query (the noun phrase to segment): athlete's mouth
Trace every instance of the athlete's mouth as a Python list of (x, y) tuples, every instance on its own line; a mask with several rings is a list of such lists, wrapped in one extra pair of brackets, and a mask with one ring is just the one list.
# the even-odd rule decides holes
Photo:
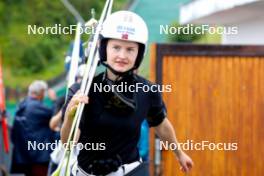
[(124, 66), (128, 64), (128, 62), (124, 61), (116, 61), (115, 63), (119, 66)]

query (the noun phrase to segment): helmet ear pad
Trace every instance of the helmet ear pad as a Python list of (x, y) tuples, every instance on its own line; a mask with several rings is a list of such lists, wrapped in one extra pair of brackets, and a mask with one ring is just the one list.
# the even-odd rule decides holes
[(138, 53), (134, 67), (136, 68), (134, 69), (138, 69), (138, 68), (140, 65), (143, 59), (145, 52), (145, 45), (140, 43), (138, 43), (139, 46)]
[[(107, 58), (107, 52), (106, 54), (107, 44), (109, 40), (108, 38), (101, 38), (99, 48), (99, 57), (101, 62), (106, 62)], [(137, 56), (134, 67), (136, 70), (140, 65), (143, 59), (145, 51), (145, 45), (140, 43), (138, 43), (138, 44), (139, 47)]]
[(107, 59), (107, 54), (106, 52), (107, 44), (109, 40), (108, 38), (104, 38), (101, 36), (99, 47), (98, 51), (99, 49), (99, 57), (101, 62), (105, 62)]

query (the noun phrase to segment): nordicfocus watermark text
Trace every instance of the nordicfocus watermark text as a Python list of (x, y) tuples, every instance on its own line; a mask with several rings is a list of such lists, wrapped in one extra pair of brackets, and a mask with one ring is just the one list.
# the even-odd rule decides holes
[(188, 24), (184, 26), (176, 26), (178, 27), (167, 25), (160, 25), (160, 34), (198, 34), (204, 34), (208, 33), (211, 34), (230, 35), (234, 35), (238, 34), (238, 27), (234, 26), (225, 27), (219, 26), (211, 26), (207, 24), (202, 25), (198, 26), (194, 26), (193, 24)]
[(141, 91), (146, 92), (172, 92), (172, 86), (170, 85), (159, 85), (155, 84), (151, 85), (147, 85), (142, 83), (137, 83), (130, 85), (127, 84), (127, 82), (122, 82), (121, 84), (115, 85), (111, 85), (100, 83), (94, 84), (93, 89), (94, 87), (94, 92), (137, 92)]
[[(38, 143), (35, 141), (28, 141), (28, 145), (27, 149), (30, 150), (41, 150), (39, 151), (48, 150), (54, 150), (60, 145), (59, 143), (61, 142), (57, 141), (56, 141), (52, 143)], [(106, 148), (105, 143), (84, 143), (86, 144), (72, 142), (71, 144), (79, 150), (106, 150)], [(64, 148), (67, 148), (67, 143), (63, 143), (65, 144), (62, 144)]]
[(170, 143), (167, 141), (160, 141), (159, 144), (159, 149), (162, 150), (175, 150), (179, 148), (183, 150), (217, 150), (232, 151), (236, 151), (238, 148), (238, 143), (225, 143), (223, 142), (215, 143), (208, 141), (195, 142), (192, 140), (187, 140), (187, 142), (183, 143)]
[[(32, 25), (28, 25), (27, 30), (28, 35), (38, 35), (55, 34), (53, 35), (62, 34), (67, 34), (65, 35), (71, 34), (75, 34), (77, 30), (77, 25), (62, 26), (61, 24), (55, 24), (52, 26), (42, 26)], [(80, 34), (84, 34), (82, 33), (89, 34), (95, 34), (95, 29), (94, 27), (86, 26), (81, 28), (80, 29)]]

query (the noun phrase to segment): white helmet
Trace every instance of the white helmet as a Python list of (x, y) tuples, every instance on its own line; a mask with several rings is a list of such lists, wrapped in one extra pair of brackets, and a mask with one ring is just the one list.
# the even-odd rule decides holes
[(142, 60), (145, 53), (145, 49), (147, 44), (148, 38), (148, 29), (146, 24), (142, 18), (138, 15), (132, 12), (128, 11), (119, 11), (112, 14), (104, 21), (103, 26), (101, 33), (101, 38), (99, 52), (101, 61), (103, 62), (106, 61), (106, 47), (108, 39), (116, 39), (135, 42), (139, 44), (139, 49), (137, 58), (135, 64), (134, 69), (138, 68)]

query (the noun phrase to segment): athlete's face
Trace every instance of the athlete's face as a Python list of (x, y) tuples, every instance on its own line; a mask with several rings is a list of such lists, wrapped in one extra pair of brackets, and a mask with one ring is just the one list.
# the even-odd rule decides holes
[(123, 72), (127, 71), (133, 67), (135, 63), (138, 52), (139, 47), (137, 43), (128, 41), (117, 40), (115, 39), (111, 39), (108, 41), (107, 48), (107, 64), (108, 64), (115, 70), (119, 72)]

